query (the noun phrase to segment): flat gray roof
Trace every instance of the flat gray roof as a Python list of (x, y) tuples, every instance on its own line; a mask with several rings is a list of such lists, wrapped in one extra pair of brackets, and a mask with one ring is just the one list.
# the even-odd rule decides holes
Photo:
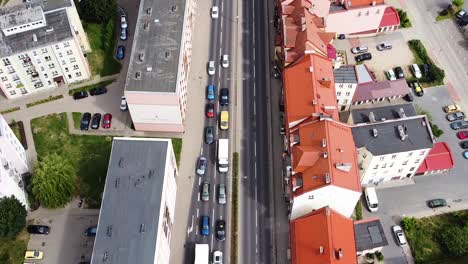
[[(18, 53), (48, 45), (70, 39), (73, 37), (66, 10), (61, 9), (53, 12), (46, 13), (45, 16), (47, 26), (40, 28), (8, 36), (0, 35), (0, 57), (6, 57)], [(33, 41), (33, 35), (36, 35), (38, 41)], [(53, 30), (49, 32), (46, 31), (47, 28), (53, 28)]]
[[(141, 0), (135, 31), (128, 71), (125, 89), (129, 91), (161, 92), (166, 93), (175, 93), (177, 81), (179, 60), (183, 29), (186, 0)], [(152, 8), (151, 15), (147, 13), (148, 8)], [(140, 59), (140, 54), (145, 54), (142, 62)], [(146, 70), (151, 67), (151, 71)], [(136, 77), (138, 72), (139, 78)]]
[(388, 244), (383, 228), (379, 219), (357, 223), (354, 224), (355, 239), (356, 247), (357, 251), (362, 251), (371, 249), (379, 247), (387, 246)]
[(165, 141), (156, 141), (152, 139), (138, 138), (114, 138), (99, 218), (92, 259), (92, 264), (121, 264), (138, 263), (145, 264), (154, 262), (155, 255), (159, 216), (165, 171), (166, 159), (169, 143)]
[(353, 123), (356, 124), (363, 123), (367, 123), (371, 121), (369, 117), (373, 115), (375, 120), (377, 121), (398, 119), (401, 118), (402, 111), (406, 116), (413, 116), (417, 115), (415, 108), (413, 104), (407, 103), (408, 104), (390, 105), (381, 107), (371, 108), (363, 108), (359, 109), (351, 110), (351, 114), (353, 119)]
[(42, 20), (43, 16), (43, 12), (41, 6), (36, 6), (28, 9), (18, 8), (7, 8), (0, 11), (0, 28), (9, 28), (26, 24), (37, 21)]
[[(378, 156), (392, 153), (396, 153), (416, 150), (421, 149), (432, 148), (434, 143), (432, 132), (429, 127), (429, 122), (425, 116), (414, 116), (410, 117), (384, 121), (380, 121), (373, 123), (364, 123), (355, 125), (352, 129), (353, 136), (355, 141), (356, 147), (360, 148), (364, 147), (374, 155)], [(398, 127), (402, 126), (405, 131), (406, 137), (404, 140), (401, 139)], [(374, 137), (373, 133), (373, 129), (377, 129), (377, 137)]]
[(336, 68), (333, 72), (335, 81), (335, 83), (357, 83), (357, 80), (355, 68), (353, 65), (346, 65), (341, 67), (337, 69)]

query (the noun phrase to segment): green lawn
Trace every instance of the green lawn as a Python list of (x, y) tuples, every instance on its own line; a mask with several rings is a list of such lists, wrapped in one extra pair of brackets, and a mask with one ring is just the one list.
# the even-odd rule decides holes
[(70, 135), (68, 132), (68, 126), (66, 114), (55, 114), (34, 119), (31, 122), (36, 149), (38, 157), (44, 156), (49, 153), (56, 153), (67, 158), (76, 167), (78, 176), (77, 190), (80, 195), (85, 198), (88, 205), (92, 207), (99, 208), (101, 200), (101, 194), (103, 190), (111, 148), (112, 141), (112, 137), (84, 135)]
[[(92, 74), (94, 75), (98, 74), (102, 76), (111, 75), (119, 73), (121, 69), (121, 65), (114, 57), (114, 48), (116, 43), (115, 34), (105, 34), (105, 24), (102, 25), (98, 24), (82, 22), (91, 46), (92, 52), (88, 54), (88, 60), (91, 67)], [(106, 42), (110, 43), (110, 48), (106, 48), (104, 44)]]
[(27, 248), (27, 244), (29, 240), (29, 235), (25, 230), (17, 236), (15, 240), (0, 239), (0, 263), (5, 264), (18, 264), (23, 263), (24, 259), (24, 253)]
[(75, 129), (79, 129), (80, 128), (82, 113), (76, 112), (72, 112), (73, 119), (74, 123), (74, 127)]
[(178, 167), (180, 162), (180, 157), (182, 146), (182, 139), (178, 138), (172, 138), (171, 140), (172, 142), (174, 153), (176, 160)]

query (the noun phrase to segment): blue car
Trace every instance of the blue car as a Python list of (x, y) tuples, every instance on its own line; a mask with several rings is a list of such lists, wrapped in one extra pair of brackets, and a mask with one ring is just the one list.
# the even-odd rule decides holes
[(121, 45), (119, 46), (118, 47), (116, 57), (118, 60), (122, 60), (124, 58), (125, 52), (125, 47)]
[(205, 236), (209, 236), (210, 232), (209, 217), (207, 216), (202, 216), (201, 225), (201, 235)]
[(209, 85), (207, 88), (207, 99), (210, 100), (214, 100), (215, 96), (215, 86), (213, 85)]

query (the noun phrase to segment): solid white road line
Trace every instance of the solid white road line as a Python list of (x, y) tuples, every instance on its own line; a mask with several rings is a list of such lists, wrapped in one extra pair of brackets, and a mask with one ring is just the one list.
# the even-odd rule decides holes
[(253, 76), (255, 80), (256, 75), (256, 71), (254, 66), (253, 71)]
[(201, 176), (199, 176), (199, 180), (198, 184), (200, 187), (201, 183)]
[[(220, 46), (222, 43), (222, 23), (221, 25), (220, 38)], [(220, 51), (220, 53), (221, 53), (221, 52)]]
[(198, 192), (198, 202), (200, 202), (200, 192)]
[[(223, 13), (223, 6), (224, 2), (221, 2), (221, 13)], [(222, 23), (221, 24), (222, 26)]]
[(257, 154), (256, 146), (255, 142), (254, 144), (254, 154), (255, 158)]
[[(215, 190), (216, 184), (213, 184), (213, 193), (212, 198), (213, 196), (213, 202), (214, 206), (216, 206), (216, 202), (215, 195), (216, 197), (215, 193), (216, 195)], [(216, 173), (215, 174), (216, 176)]]
[(199, 208), (197, 208), (197, 215), (196, 213), (197, 216), (197, 220), (199, 217)]
[(211, 237), (211, 241), (210, 248), (213, 248), (213, 236), (214, 236), (212, 233)]

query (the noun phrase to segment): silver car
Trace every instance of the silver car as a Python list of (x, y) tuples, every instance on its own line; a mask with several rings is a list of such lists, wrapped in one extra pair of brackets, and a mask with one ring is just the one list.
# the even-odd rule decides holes
[(221, 204), (226, 204), (226, 188), (225, 184), (220, 184), (218, 188), (218, 203)]
[(366, 46), (357, 46), (359, 47), (355, 47), (351, 49), (351, 51), (353, 54), (357, 54), (366, 52), (368, 51), (368, 47)]
[(201, 200), (204, 201), (209, 201), (210, 197), (209, 188), (210, 186), (208, 182), (204, 182), (202, 186), (201, 195)]

